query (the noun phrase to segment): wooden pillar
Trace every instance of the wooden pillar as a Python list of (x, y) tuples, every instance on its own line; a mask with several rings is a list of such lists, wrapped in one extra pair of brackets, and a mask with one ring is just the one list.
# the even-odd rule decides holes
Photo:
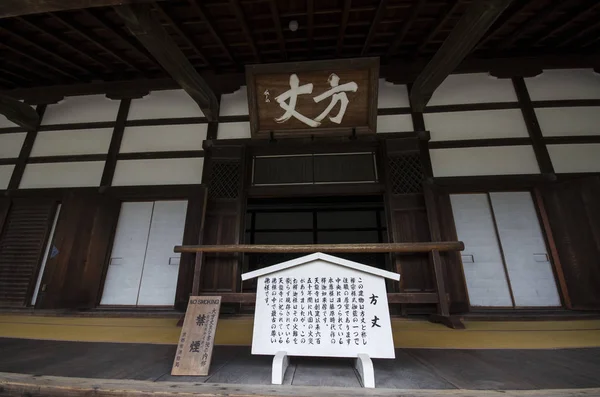
[[(441, 323), (451, 328), (458, 329), (465, 329), (459, 318), (450, 315), (445, 282), (445, 270), (442, 265), (440, 254), (438, 250), (432, 250), (430, 254), (430, 260), (433, 267), (436, 289), (438, 296), (437, 314), (431, 316), (430, 321)], [(437, 206), (437, 202), (434, 187), (429, 183), (424, 183), (423, 188), (431, 239), (432, 242), (442, 241), (441, 231)]]

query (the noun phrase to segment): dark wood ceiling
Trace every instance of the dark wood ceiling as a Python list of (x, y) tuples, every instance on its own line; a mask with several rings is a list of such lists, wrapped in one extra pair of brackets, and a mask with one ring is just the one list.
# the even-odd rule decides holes
[[(472, 0), (190, 0), (156, 2), (153, 12), (198, 72), (241, 73), (245, 64), (368, 56), (380, 56), (382, 65), (423, 63), (436, 52)], [(131, 33), (111, 7), (102, 7), (0, 19), (0, 90), (95, 82), (167, 78), (167, 74)], [(580, 57), (600, 53), (600, 0), (515, 0), (500, 17), (469, 56), (470, 60), (543, 56), (566, 57)], [(292, 32), (288, 26), (291, 20), (298, 21), (298, 29)]]

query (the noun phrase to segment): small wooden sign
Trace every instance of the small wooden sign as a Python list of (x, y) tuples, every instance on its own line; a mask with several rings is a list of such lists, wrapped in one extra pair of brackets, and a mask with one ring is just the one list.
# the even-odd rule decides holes
[(171, 375), (194, 375), (203, 376), (208, 375), (214, 344), (214, 340), (221, 302), (221, 296), (191, 296), (189, 302), (173, 365)]
[(294, 136), (328, 134), (374, 133), (376, 128), (379, 63), (378, 58), (362, 58), (356, 59), (274, 64), (251, 65), (246, 67), (246, 79), (248, 87), (249, 110), (252, 135), (256, 137), (281, 136)]

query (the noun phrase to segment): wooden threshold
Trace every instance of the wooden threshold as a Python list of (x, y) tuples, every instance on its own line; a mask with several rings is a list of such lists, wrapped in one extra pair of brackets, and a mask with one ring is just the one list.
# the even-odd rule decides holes
[(454, 389), (445, 390), (411, 389), (372, 389), (337, 387), (287, 386), (264, 385), (216, 384), (205, 384), (190, 382), (159, 382), (128, 380), (98, 379), (45, 376), (0, 372), (0, 390), (2, 396), (57, 397), (105, 397), (130, 396), (143, 397), (222, 396), (234, 397), (263, 396), (292, 396), (313, 397), (362, 396), (385, 397), (389, 396), (420, 397), (448, 396), (459, 397), (488, 397), (500, 396), (505, 397), (538, 396), (553, 397), (596, 396), (600, 395), (600, 388), (569, 389), (517, 390), (476, 390)]

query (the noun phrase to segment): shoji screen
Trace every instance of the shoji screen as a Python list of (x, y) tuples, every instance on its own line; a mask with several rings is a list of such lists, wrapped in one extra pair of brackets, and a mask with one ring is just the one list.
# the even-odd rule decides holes
[(116, 232), (108, 271), (101, 301), (102, 305), (153, 305), (168, 306), (173, 305), (175, 295), (179, 265), (179, 254), (173, 253), (173, 247), (182, 242), (187, 206), (187, 201), (161, 201), (157, 202), (145, 202), (123, 203)]
[(513, 306), (521, 307), (544, 306), (560, 306), (560, 300), (540, 225), (530, 192), (500, 192), (487, 194), (461, 194), (451, 195), (451, 199), (458, 238), (466, 243), (463, 255), (463, 262), (471, 306)]
[(462, 259), (470, 302), (471, 306), (500, 306), (508, 307), (513, 306), (508, 285), (505, 274), (501, 251), (495, 231), (493, 217), (489, 204), (487, 194), (458, 194), (450, 196), (457, 232), (458, 238), (465, 243), (465, 249), (462, 254)]

